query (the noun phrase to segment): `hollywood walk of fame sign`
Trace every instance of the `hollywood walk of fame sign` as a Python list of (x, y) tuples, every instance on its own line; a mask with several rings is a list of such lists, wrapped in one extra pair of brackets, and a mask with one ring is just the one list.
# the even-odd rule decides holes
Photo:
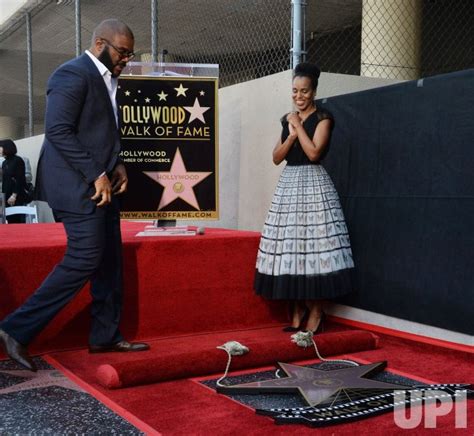
[(158, 219), (177, 220), (194, 219), (205, 220), (218, 218), (218, 163), (217, 78), (198, 77), (154, 76), (133, 76), (121, 75), (117, 96), (120, 118), (120, 129), (122, 141), (121, 158), (126, 166), (129, 180), (128, 190), (122, 197), (121, 217), (128, 219)]
[(341, 423), (355, 420), (390, 411), (400, 404), (410, 406), (412, 402), (410, 398), (399, 400), (395, 393), (406, 391), (416, 391), (424, 394), (417, 398), (422, 401), (443, 397), (457, 398), (462, 393), (467, 397), (474, 393), (467, 384), (417, 385), (404, 385), (372, 380), (366, 377), (381, 372), (386, 366), (386, 361), (377, 363), (333, 370), (324, 370), (283, 363), (278, 364), (288, 377), (228, 386), (216, 386), (217, 391), (228, 395), (245, 394), (299, 393), (308, 405), (307, 407), (260, 409), (255, 410), (258, 414), (270, 416), (278, 423), (299, 423), (315, 427)]

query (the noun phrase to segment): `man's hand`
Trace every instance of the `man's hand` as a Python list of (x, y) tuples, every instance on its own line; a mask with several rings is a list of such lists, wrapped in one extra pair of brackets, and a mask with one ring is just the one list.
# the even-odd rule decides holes
[(112, 191), (115, 195), (124, 193), (126, 191), (128, 183), (128, 179), (125, 167), (123, 164), (118, 164), (115, 168), (112, 174), (111, 182), (112, 186)]
[(112, 186), (106, 174), (104, 174), (95, 180), (94, 184), (96, 192), (95, 192), (94, 196), (90, 198), (94, 201), (98, 201), (97, 206), (99, 207), (104, 206), (110, 203), (111, 201), (112, 190)]

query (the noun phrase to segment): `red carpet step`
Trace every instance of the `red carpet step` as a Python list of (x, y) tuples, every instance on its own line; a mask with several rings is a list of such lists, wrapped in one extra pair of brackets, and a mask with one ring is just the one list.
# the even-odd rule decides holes
[[(283, 302), (267, 301), (257, 296), (252, 289), (259, 238), (259, 233), (253, 232), (206, 228), (206, 234), (197, 236), (137, 237), (136, 233), (144, 229), (145, 224), (123, 221), (122, 226), (124, 269), (124, 299), (121, 332), (129, 340), (145, 340), (155, 338), (229, 330), (240, 330), (274, 326), (287, 320), (286, 306)], [(66, 238), (62, 224), (38, 224), (34, 226), (14, 225), (0, 226), (0, 280), (1, 284), (0, 301), (0, 320), (16, 308), (33, 292), (64, 254)], [(90, 297), (87, 285), (58, 315), (29, 347), (33, 353), (87, 347), (90, 319)]]

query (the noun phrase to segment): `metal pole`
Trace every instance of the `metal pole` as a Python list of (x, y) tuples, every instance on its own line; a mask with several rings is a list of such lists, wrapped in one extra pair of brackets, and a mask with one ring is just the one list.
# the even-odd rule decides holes
[(160, 53), (160, 57), (159, 62), (161, 63), (165, 63), (166, 57), (166, 56), (168, 53), (169, 52), (165, 49), (162, 49)]
[(292, 47), (290, 51), (291, 53), (291, 67), (293, 68), (304, 59), (306, 54), (305, 47), (305, 14), (306, 0), (291, 0), (292, 8)]
[(158, 62), (158, 0), (151, 0), (151, 48), (152, 62)]
[(31, 20), (31, 16), (28, 11), (25, 15), (26, 24), (27, 40), (27, 69), (28, 91), (28, 130), (29, 136), (34, 136), (33, 111), (33, 84), (32, 61), (32, 37)]
[(76, 46), (75, 44), (76, 52), (76, 56), (80, 56), (82, 51), (81, 44), (81, 0), (75, 0), (75, 28)]
[[(151, 36), (152, 62), (158, 62), (158, 0), (151, 0)], [(176, 226), (176, 220), (159, 219), (154, 221), (154, 225), (157, 227), (172, 227)], [(164, 62), (164, 57), (168, 52), (164, 50), (162, 52), (161, 61)]]

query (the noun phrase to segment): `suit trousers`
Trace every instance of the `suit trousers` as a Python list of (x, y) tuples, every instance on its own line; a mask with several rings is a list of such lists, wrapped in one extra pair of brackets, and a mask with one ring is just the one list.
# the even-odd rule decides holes
[(107, 345), (117, 343), (123, 339), (119, 331), (119, 325), (122, 303), (122, 249), (119, 206), (117, 198), (113, 197), (112, 203), (104, 207), (98, 208), (91, 214), (77, 214), (69, 212), (54, 210), (55, 217), (63, 223), (67, 236), (67, 248), (64, 256), (35, 292), (26, 301), (21, 307), (5, 318), (0, 327), (21, 344), (28, 345), (46, 326), (54, 317), (86, 284), (90, 279), (92, 299), (91, 312), (92, 317), (89, 341), (90, 345)]

